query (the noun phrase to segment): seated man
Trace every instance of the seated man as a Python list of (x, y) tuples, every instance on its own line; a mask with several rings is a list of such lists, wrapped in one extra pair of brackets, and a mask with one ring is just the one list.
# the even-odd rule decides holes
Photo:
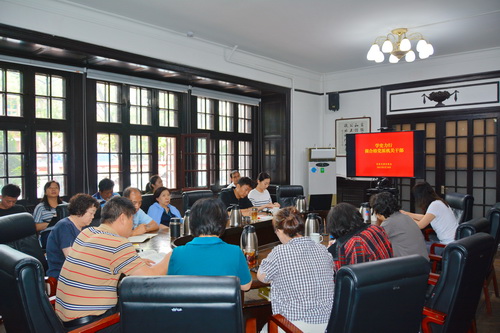
[[(59, 276), (55, 310), (65, 327), (72, 330), (105, 317), (117, 311), (117, 286), (121, 275), (138, 275), (142, 276), (165, 275), (167, 271), (169, 256), (166, 257), (156, 265), (150, 266), (151, 262), (141, 259), (137, 254), (134, 247), (127, 239), (132, 233), (133, 217), (136, 209), (129, 199), (117, 196), (109, 200), (102, 210), (100, 226), (86, 228), (79, 234), (70, 250), (62, 268)], [(119, 323), (99, 332), (119, 332)]]
[(382, 192), (371, 196), (370, 200), (370, 204), (376, 214), (377, 220), (381, 221), (381, 226), (386, 232), (392, 245), (395, 257), (406, 256), (414, 254), (421, 255), (428, 260), (428, 255), (424, 237), (418, 225), (408, 216), (399, 211), (401, 208), (395, 196), (388, 192)]
[(98, 187), (98, 192), (97, 192), (92, 196), (97, 199), (101, 206), (102, 208), (105, 204), (105, 203), (115, 196), (119, 196), (119, 194), (114, 192), (113, 191), (114, 186), (115, 184), (113, 180), (106, 178), (104, 178), (99, 182)]
[(234, 188), (238, 182), (240, 178), (240, 174), (238, 170), (232, 170), (230, 174), (230, 178), (231, 182), (227, 187), (228, 188)]
[(151, 232), (159, 230), (159, 224), (157, 223), (148, 215), (140, 208), (142, 204), (142, 196), (140, 191), (137, 188), (129, 187), (124, 190), (123, 195), (124, 197), (129, 199), (133, 204), (136, 210), (136, 211), (133, 217), (133, 228), (132, 236), (141, 235), (147, 232)]
[(227, 214), (224, 205), (218, 200), (210, 198), (205, 198), (197, 201), (192, 205), (190, 216), (190, 231), (195, 238), (185, 245), (176, 247), (171, 254), (166, 255), (171, 257), (168, 269), (168, 275), (178, 275), (237, 276), (240, 280), (240, 288), (245, 291), (250, 289), (252, 281), (251, 275), (244, 255), (239, 246), (228, 244), (219, 238), (226, 228), (227, 218)]
[(248, 215), (250, 214), (249, 208), (254, 207), (248, 197), (249, 192), (253, 189), (253, 182), (250, 178), (246, 177), (241, 177), (238, 181), (235, 188), (228, 190), (222, 191), (220, 194), (220, 199), (228, 209), (232, 204), (238, 204), (243, 214)]
[(0, 204), (0, 216), (4, 216), (23, 212), (27, 212), (25, 207), (16, 203), (21, 192), (21, 189), (16, 185), (12, 184), (8, 184), (3, 187), (1, 191)]

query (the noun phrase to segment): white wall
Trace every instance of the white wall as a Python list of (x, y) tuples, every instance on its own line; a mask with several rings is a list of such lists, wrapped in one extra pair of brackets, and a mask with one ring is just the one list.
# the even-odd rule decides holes
[[(368, 116), (372, 118), (372, 131), (380, 127), (380, 97), (379, 90), (371, 90), (341, 94), (340, 99), (340, 109), (337, 113), (327, 110), (326, 97), (297, 92), (293, 89), (300, 89), (320, 93), (343, 90), (359, 89), (397, 83), (498, 70), (500, 70), (500, 48), (487, 51), (463, 54), (450, 57), (439, 57), (438, 47), (435, 55), (426, 60), (412, 63), (389, 64), (353, 71), (331, 73), (324, 75), (291, 66), (225, 46), (212, 43), (121, 17), (106, 14), (52, 0), (0, 0), (0, 22), (10, 25), (126, 51), (181, 64), (287, 87), (292, 89), (291, 104), (291, 184), (302, 184), (307, 188), (307, 177), (305, 148), (316, 145), (326, 147), (335, 145), (334, 129), (335, 119)], [(337, 165), (338, 173), (345, 174), (345, 164), (340, 157)]]

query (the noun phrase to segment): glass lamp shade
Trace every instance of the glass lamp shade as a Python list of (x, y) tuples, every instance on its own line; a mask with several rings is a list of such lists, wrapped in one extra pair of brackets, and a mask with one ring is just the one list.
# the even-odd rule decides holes
[(400, 46), (400, 50), (403, 51), (409, 51), (411, 48), (411, 43), (408, 38), (405, 38), (401, 41)]
[(380, 48), (378, 44), (373, 44), (370, 48), (367, 54), (367, 60), (374, 61), (376, 57), (376, 55), (380, 52)]
[(419, 58), (422, 59), (427, 59), (429, 56), (428, 52), (427, 54), (427, 49), (425, 49), (421, 52), (419, 52)]
[(388, 39), (386, 39), (382, 45), (382, 52), (385, 53), (389, 53), (393, 51), (393, 46), (392, 42)]
[(425, 48), (427, 46), (427, 42), (423, 39), (420, 39), (417, 44), (416, 46), (416, 50), (419, 52), (422, 52)]
[(408, 62), (413, 62), (415, 60), (416, 56), (413, 50), (410, 50), (405, 56), (405, 60)]
[(376, 55), (375, 60), (376, 63), (380, 63), (384, 61), (384, 57), (385, 58), (383, 53), (379, 51)]
[(392, 63), (398, 63), (399, 61), (399, 60), (395, 55), (391, 54), (389, 58), (389, 62)]
[(434, 50), (433, 46), (429, 43), (427, 43), (426, 48), (426, 50), (429, 55), (433, 55), (434, 54)]

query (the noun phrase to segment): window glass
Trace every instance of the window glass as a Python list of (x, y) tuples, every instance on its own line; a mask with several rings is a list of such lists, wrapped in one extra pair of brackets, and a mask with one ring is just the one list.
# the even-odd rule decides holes
[(151, 125), (151, 92), (149, 89), (137, 87), (130, 87), (130, 124), (147, 125)]
[(66, 109), (65, 82), (65, 79), (59, 76), (39, 73), (35, 75), (35, 114), (37, 118), (58, 119), (65, 119)]
[(234, 145), (233, 141), (229, 140), (219, 140), (219, 178), (220, 184), (228, 184), (230, 183), (229, 179), (229, 175), (230, 171), (234, 169)]
[(219, 130), (222, 131), (229, 132), (233, 132), (234, 130), (234, 120), (233, 103), (225, 101), (219, 101)]
[(252, 117), (252, 107), (248, 105), (239, 104), (238, 107), (238, 132), (241, 133), (246, 133), (250, 134), (252, 133), (251, 129)]
[(163, 127), (179, 127), (179, 95), (176, 93), (165, 91), (159, 91), (159, 125)]
[(22, 75), (20, 71), (5, 69), (0, 68), (0, 116), (20, 117), (23, 115), (22, 94)]
[(176, 137), (158, 137), (158, 172), (164, 183), (164, 186), (170, 189), (177, 188), (176, 176), (177, 172), (177, 168), (176, 157), (177, 153), (176, 144)]
[(209, 98), (197, 97), (197, 128), (205, 130), (214, 130), (214, 100), (208, 99)]
[(97, 133), (97, 168), (98, 182), (104, 178), (112, 179), (115, 183), (114, 191), (120, 191), (121, 187), (122, 170), (121, 166), (122, 158), (122, 149), (119, 135), (111, 133)]
[(145, 188), (146, 184), (148, 183), (151, 172), (151, 162), (152, 158), (151, 147), (151, 139), (149, 136), (131, 135), (130, 138), (130, 168), (131, 186), (141, 189)]
[(119, 102), (120, 100), (120, 87), (116, 84), (111, 83), (107, 82), (97, 82), (96, 89), (96, 118), (98, 122), (121, 123), (121, 119), (120, 106)]
[(252, 173), (252, 146), (250, 141), (240, 141), (239, 144), (239, 170), (241, 175), (249, 177)]
[(56, 180), (60, 185), (60, 195), (66, 195), (67, 166), (67, 151), (65, 141), (65, 133), (53, 131), (36, 131), (36, 163), (37, 185), (37, 197), (40, 198), (44, 196), (43, 187), (48, 180)]
[[(18, 185), (23, 190), (24, 172), (23, 168), (24, 164), (24, 155), (22, 137), (22, 132), (20, 131), (0, 130), (0, 187), (10, 183)], [(23, 192), (20, 198), (24, 197)]]

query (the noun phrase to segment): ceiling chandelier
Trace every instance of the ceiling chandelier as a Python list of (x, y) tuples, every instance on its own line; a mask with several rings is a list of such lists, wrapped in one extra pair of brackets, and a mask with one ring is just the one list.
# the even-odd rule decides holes
[(415, 60), (416, 56), (415, 52), (411, 49), (412, 47), (410, 40), (418, 40), (416, 47), (416, 50), (419, 54), (419, 59), (425, 59), (434, 53), (433, 46), (425, 40), (421, 33), (407, 33), (408, 29), (406, 28), (393, 29), (387, 36), (381, 36), (377, 37), (369, 50), (367, 54), (367, 59), (379, 63), (383, 62), (385, 58), (384, 53), (390, 54), (389, 59), (389, 63), (397, 63), (404, 57), (407, 62), (412, 62)]

